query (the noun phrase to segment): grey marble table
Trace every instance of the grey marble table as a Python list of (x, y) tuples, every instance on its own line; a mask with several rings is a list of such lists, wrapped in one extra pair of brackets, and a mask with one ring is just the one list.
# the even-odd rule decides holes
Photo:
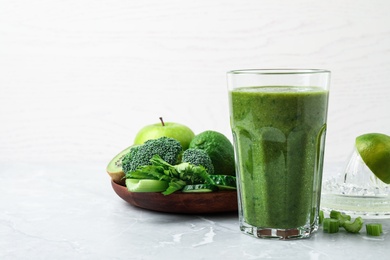
[(209, 215), (186, 215), (161, 213), (145, 210), (131, 206), (118, 197), (111, 188), (109, 177), (104, 170), (106, 165), (99, 163), (92, 165), (79, 164), (75, 165), (49, 164), (3, 164), (0, 171), (0, 259), (185, 259), (387, 259), (390, 252), (390, 220), (374, 220), (383, 223), (384, 234), (376, 238), (366, 236), (365, 231), (358, 234), (349, 234), (343, 231), (336, 234), (326, 234), (320, 229), (311, 239), (283, 241), (255, 239), (241, 233), (238, 228), (237, 213)]

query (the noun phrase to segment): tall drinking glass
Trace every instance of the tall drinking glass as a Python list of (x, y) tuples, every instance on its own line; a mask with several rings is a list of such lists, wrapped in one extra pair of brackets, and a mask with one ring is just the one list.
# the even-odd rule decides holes
[(230, 119), (234, 142), (238, 188), (239, 218), (241, 232), (260, 238), (292, 239), (309, 237), (318, 227), (325, 138), (330, 74), (328, 70), (306, 69), (255, 69), (253, 70), (235, 70), (227, 73), (228, 82), (230, 113)]

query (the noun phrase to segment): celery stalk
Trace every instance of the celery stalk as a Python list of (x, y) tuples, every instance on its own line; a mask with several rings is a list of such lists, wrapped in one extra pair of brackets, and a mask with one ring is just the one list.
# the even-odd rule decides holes
[(322, 224), (324, 219), (324, 211), (320, 210), (319, 213), (319, 224)]
[(353, 233), (358, 233), (361, 229), (363, 226), (363, 219), (361, 217), (357, 217), (353, 222), (349, 220), (346, 220), (343, 224), (344, 229), (348, 232)]
[(168, 188), (169, 184), (167, 181), (158, 180), (146, 179), (134, 179), (128, 178), (130, 179), (126, 179), (126, 186), (130, 192), (159, 192), (164, 191)]
[(338, 211), (332, 210), (330, 213), (330, 218), (334, 219), (338, 219), (340, 224), (338, 225), (342, 226), (343, 226), (343, 225), (345, 221), (349, 221), (351, 220), (351, 216), (349, 215), (344, 214)]
[(379, 223), (368, 223), (370, 224), (366, 224), (366, 231), (368, 235), (373, 236), (380, 236), (382, 232), (382, 225)]
[(323, 221), (323, 231), (329, 233), (337, 233), (339, 230), (340, 221), (338, 219), (328, 218), (324, 218)]

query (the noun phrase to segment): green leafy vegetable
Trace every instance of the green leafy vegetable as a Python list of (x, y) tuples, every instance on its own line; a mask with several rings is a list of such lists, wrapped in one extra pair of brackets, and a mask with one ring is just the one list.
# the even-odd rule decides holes
[(182, 163), (175, 165), (170, 164), (164, 160), (158, 155), (154, 155), (150, 160), (151, 165), (147, 165), (139, 167), (134, 171), (130, 171), (126, 173), (126, 178), (137, 179), (149, 179), (160, 180), (169, 182), (169, 186), (163, 193), (164, 195), (168, 195), (180, 190), (186, 185), (201, 184), (214, 184), (214, 181), (210, 177), (206, 170), (203, 166), (199, 166), (193, 165), (189, 163)]
[(169, 182), (169, 187), (163, 192), (161, 193), (164, 195), (169, 195), (175, 192), (181, 190), (185, 185), (186, 187), (186, 182), (182, 180), (178, 179), (173, 179), (175, 180), (171, 180), (170, 184)]
[(215, 185), (217, 185), (220, 190), (236, 190), (236, 178), (235, 176), (227, 175), (210, 175), (210, 178), (214, 181)]

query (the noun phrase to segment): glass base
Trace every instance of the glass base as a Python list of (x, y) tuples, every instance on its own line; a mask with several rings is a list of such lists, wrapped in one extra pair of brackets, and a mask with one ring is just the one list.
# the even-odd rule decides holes
[(295, 228), (285, 229), (268, 228), (260, 227), (255, 227), (250, 225), (246, 223), (241, 223), (240, 229), (243, 233), (257, 238), (268, 239), (286, 240), (299, 239), (309, 238), (318, 228), (318, 226), (307, 226)]

